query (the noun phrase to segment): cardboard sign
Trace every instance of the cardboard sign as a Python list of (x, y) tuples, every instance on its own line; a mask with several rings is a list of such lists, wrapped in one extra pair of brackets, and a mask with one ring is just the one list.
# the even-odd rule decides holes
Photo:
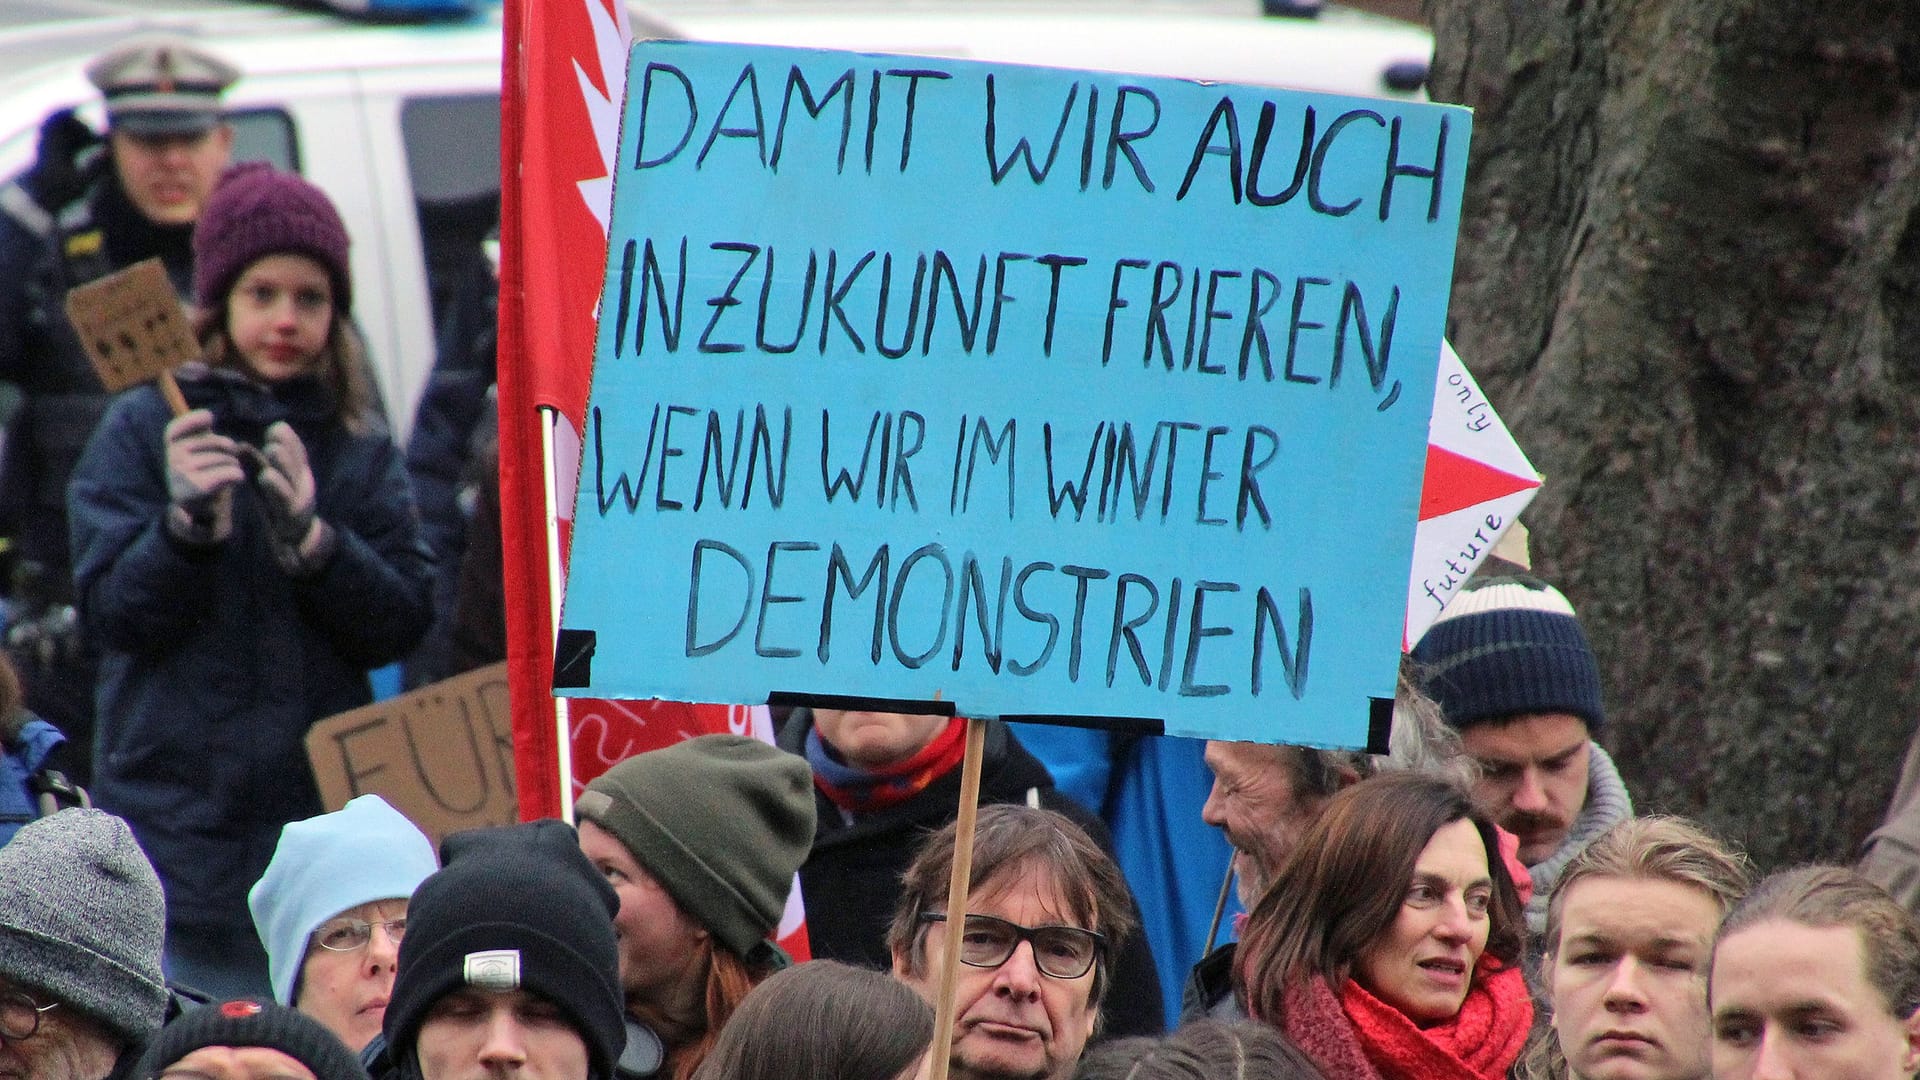
[(116, 392), (166, 374), (182, 363), (201, 355), (179, 298), (159, 259), (151, 258), (100, 279), (71, 289), (66, 298), (66, 312), (108, 392)]
[(1404, 644), (1410, 650), (1479, 565), (1497, 550), (1543, 482), (1450, 344), (1443, 343), (1432, 412), (1427, 463), (1408, 599)]
[(447, 834), (467, 828), (512, 824), (517, 820), (511, 727), (505, 665), (501, 662), (324, 720), (311, 729), (305, 741), (325, 807), (332, 812), (360, 794), (378, 793), (437, 842)]
[(778, 691), (948, 703), (969, 716), (1036, 716), (1154, 728), (1182, 735), (1356, 747), (1366, 741), (1370, 700), (1392, 697), (1471, 118), (1463, 108), (1031, 67), (689, 42), (642, 42), (632, 51), (556, 682), (564, 694), (758, 703)]

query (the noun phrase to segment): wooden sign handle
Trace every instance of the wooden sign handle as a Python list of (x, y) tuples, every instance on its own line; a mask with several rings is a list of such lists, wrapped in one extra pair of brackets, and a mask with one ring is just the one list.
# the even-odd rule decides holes
[(978, 805), (986, 721), (969, 717), (967, 725), (954, 848), (947, 904), (947, 947), (942, 950), (939, 989), (935, 1007), (934, 1040), (932, 1044), (930, 1080), (948, 1080), (958, 972), (959, 942), (963, 933)]
[(160, 374), (157, 380), (161, 391), (175, 417), (181, 416), (191, 410), (172, 371), (168, 370)]

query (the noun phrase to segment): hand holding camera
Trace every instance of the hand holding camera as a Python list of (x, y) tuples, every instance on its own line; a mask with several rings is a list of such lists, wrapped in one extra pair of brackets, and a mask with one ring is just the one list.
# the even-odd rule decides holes
[(177, 538), (190, 544), (209, 545), (225, 541), (233, 533), (232, 492), (246, 477), (235, 441), (214, 431), (214, 418), (211, 410), (196, 409), (171, 419), (165, 429), (167, 482), (170, 504), (166, 520), (169, 531)]

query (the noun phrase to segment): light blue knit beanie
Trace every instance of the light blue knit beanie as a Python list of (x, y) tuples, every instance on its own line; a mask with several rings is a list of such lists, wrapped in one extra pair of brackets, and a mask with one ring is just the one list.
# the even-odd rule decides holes
[(433, 846), (421, 830), (377, 795), (365, 794), (350, 801), (340, 810), (285, 825), (270, 864), (247, 896), (255, 927), (268, 955), (270, 980), (276, 1000), (290, 1007), (309, 938), (319, 925), (347, 910), (372, 901), (410, 897), (419, 883), (438, 868)]

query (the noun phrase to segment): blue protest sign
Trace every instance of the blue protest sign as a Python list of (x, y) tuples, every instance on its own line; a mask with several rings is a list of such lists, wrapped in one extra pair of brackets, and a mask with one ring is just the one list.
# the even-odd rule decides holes
[(1392, 697), (1470, 124), (1462, 108), (1029, 67), (688, 42), (644, 42), (632, 51), (563, 624), (560, 694), (752, 703), (786, 692), (952, 702), (963, 714), (1157, 718), (1169, 734), (1349, 746), (1366, 742), (1370, 699)]

